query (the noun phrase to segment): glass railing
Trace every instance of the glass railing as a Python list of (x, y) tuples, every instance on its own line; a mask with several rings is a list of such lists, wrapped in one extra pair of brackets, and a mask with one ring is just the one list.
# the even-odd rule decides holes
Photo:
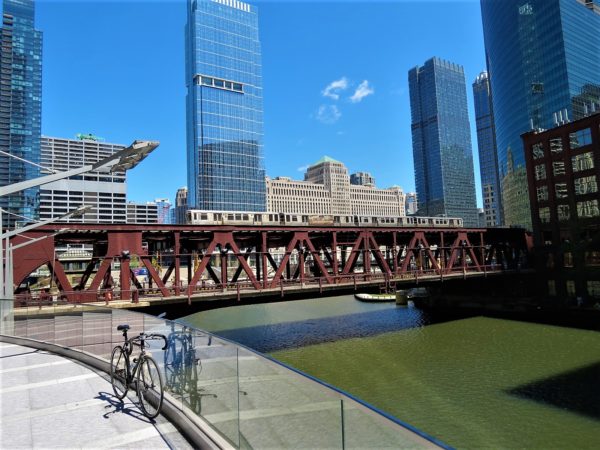
[(142, 313), (93, 305), (50, 303), (14, 308), (12, 301), (0, 300), (3, 335), (36, 340), (75, 350), (109, 362), (112, 348), (124, 339), (116, 327), (120, 324), (130, 324), (129, 338), (142, 332), (163, 334), (168, 337), (167, 349), (162, 351), (163, 342), (153, 341), (149, 351), (160, 367), (165, 385), (165, 398), (194, 422), (208, 426), (230, 445), (236, 448), (412, 448), (447, 448), (444, 444), (407, 425), (372, 408), (347, 394), (254, 351), (204, 331)]

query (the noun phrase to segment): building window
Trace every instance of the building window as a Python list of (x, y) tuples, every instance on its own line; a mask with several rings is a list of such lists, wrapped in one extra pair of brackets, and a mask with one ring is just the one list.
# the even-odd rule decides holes
[(545, 166), (544, 164), (540, 164), (535, 166), (535, 179), (539, 181), (540, 180), (545, 180), (546, 178), (546, 171)]
[(559, 137), (560, 138), (556, 138), (550, 139), (550, 149), (552, 154), (557, 154), (562, 152), (563, 150), (562, 139)]
[(586, 251), (585, 254), (585, 265), (588, 266), (600, 266), (600, 251), (596, 250), (591, 250), (593, 251)]
[(563, 258), (563, 263), (564, 267), (573, 267), (573, 256), (572, 252), (568, 251), (570, 252), (565, 252)]
[(554, 176), (564, 175), (565, 173), (565, 165), (563, 161), (556, 161), (552, 163)]
[(558, 220), (561, 221), (568, 221), (570, 218), (570, 212), (569, 205), (559, 205), (557, 206)]
[(551, 296), (556, 296), (556, 291), (555, 280), (548, 280), (548, 295)]
[(590, 193), (594, 193), (598, 191), (596, 176), (590, 176), (578, 178), (574, 180), (575, 191), (576, 195), (582, 195)]
[(555, 186), (555, 194), (557, 199), (567, 198), (568, 194), (567, 188), (567, 184), (565, 183), (556, 183)]
[(587, 129), (580, 130), (569, 135), (570, 139), (570, 145), (571, 149), (573, 149), (587, 145), (591, 144), (591, 132), (590, 128), (585, 128)]
[(544, 208), (539, 208), (539, 217), (541, 222), (544, 223), (548, 223), (550, 220), (550, 211), (549, 207), (542, 207)]
[(572, 298), (576, 296), (576, 292), (575, 281), (573, 280), (567, 280), (566, 282), (566, 286), (567, 296)]
[(532, 151), (533, 159), (538, 160), (536, 159), (540, 159), (544, 157), (544, 152), (543, 143), (539, 142), (541, 143), (537, 143), (532, 146)]
[(546, 186), (539, 186), (541, 187), (537, 187), (536, 192), (537, 190), (537, 200), (540, 201), (547, 201), (548, 199), (548, 187)]
[(588, 280), (587, 283), (587, 287), (588, 295), (596, 299), (600, 298), (600, 281), (598, 280)]
[(577, 202), (577, 213), (579, 218), (588, 218), (599, 217), (600, 215), (598, 200), (594, 198), (594, 200), (583, 201), (581, 202)]
[(592, 151), (578, 155), (572, 156), (572, 164), (573, 172), (577, 172), (595, 168), (594, 167), (594, 160)]

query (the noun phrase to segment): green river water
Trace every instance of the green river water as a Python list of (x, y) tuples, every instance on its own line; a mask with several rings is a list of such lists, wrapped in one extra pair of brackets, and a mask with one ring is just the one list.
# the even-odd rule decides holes
[(484, 317), (474, 317), (437, 323), (415, 308), (398, 308), (393, 303), (371, 304), (357, 302), (351, 295), (280, 303), (232, 307), (203, 312), (184, 318), (189, 323), (243, 343), (342, 389), (457, 448), (600, 449), (600, 332)]

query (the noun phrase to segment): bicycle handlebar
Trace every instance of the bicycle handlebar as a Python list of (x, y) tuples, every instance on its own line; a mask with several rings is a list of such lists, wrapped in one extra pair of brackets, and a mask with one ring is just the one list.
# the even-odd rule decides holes
[(139, 346), (140, 344), (137, 342), (143, 340), (143, 341), (152, 340), (163, 339), (165, 343), (164, 347), (162, 349), (163, 351), (166, 350), (168, 345), (166, 336), (165, 336), (161, 334), (148, 334), (148, 335), (142, 332), (137, 336), (130, 339), (128, 340), (132, 343), (131, 344)]

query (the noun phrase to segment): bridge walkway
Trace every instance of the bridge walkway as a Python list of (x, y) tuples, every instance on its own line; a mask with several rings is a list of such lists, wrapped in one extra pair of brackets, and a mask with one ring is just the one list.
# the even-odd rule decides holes
[(127, 397), (122, 404), (114, 395), (107, 375), (73, 360), (44, 351), (13, 344), (0, 343), (0, 448), (9, 449), (25, 448), (29, 449), (46, 448), (93, 448), (97, 449), (124, 448), (166, 448), (189, 449), (193, 448), (171, 423), (161, 416), (152, 421), (146, 418), (136, 405), (134, 396)]

